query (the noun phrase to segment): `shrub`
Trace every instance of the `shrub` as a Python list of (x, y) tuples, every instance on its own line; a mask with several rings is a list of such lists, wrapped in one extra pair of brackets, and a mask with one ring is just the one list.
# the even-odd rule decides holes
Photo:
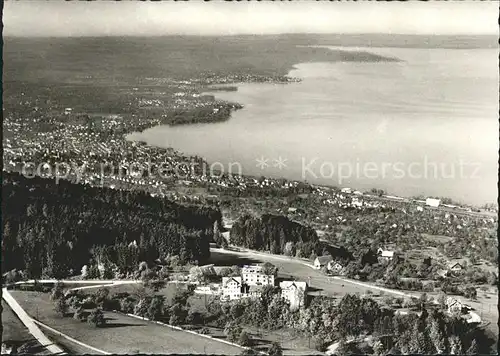
[(314, 341), (314, 347), (317, 351), (321, 352), (325, 352), (327, 349), (327, 345), (323, 339), (319, 337), (315, 337), (313, 341)]
[(96, 304), (99, 308), (103, 308), (103, 307), (105, 303), (108, 299), (109, 295), (109, 289), (107, 288), (99, 288), (95, 294), (94, 295), (94, 300)]
[(268, 351), (268, 355), (271, 356), (282, 356), (283, 352), (281, 347), (279, 343), (275, 342), (273, 342), (269, 348)]
[(150, 300), (150, 298), (146, 298), (140, 299), (138, 303), (135, 305), (134, 310), (134, 314), (135, 314), (142, 317), (146, 317), (146, 315), (148, 311)]
[(88, 296), (83, 300), (82, 304), (83, 308), (87, 309), (91, 309), (96, 308), (96, 302), (95, 304), (94, 299), (92, 296)]
[(57, 299), (55, 302), (54, 308), (57, 314), (64, 317), (66, 314), (68, 310), (68, 306), (66, 301), (64, 298), (60, 298), (61, 299)]
[(124, 297), (119, 300), (120, 307), (120, 311), (127, 314), (135, 312), (134, 311), (134, 302), (132, 298), (128, 297)]
[(79, 307), (79, 308), (75, 310), (73, 317), (76, 320), (81, 321), (85, 321), (86, 319), (86, 314), (83, 308), (81, 307)]
[(163, 315), (164, 301), (164, 297), (162, 296), (156, 296), (154, 297), (153, 297), (148, 307), (147, 314), (148, 319), (153, 320), (160, 320)]
[(54, 286), (51, 291), (51, 295), (50, 296), (51, 300), (55, 301), (64, 297), (64, 286), (61, 282), (57, 282)]
[(101, 309), (97, 308), (91, 312), (87, 319), (87, 322), (91, 325), (95, 327), (101, 327), (105, 325), (106, 321), (104, 317), (104, 315)]
[(238, 344), (244, 346), (251, 346), (253, 341), (248, 333), (244, 331), (242, 331), (239, 336), (238, 340)]
[(199, 333), (205, 335), (211, 334), (210, 333), (210, 329), (206, 328), (208, 327), (204, 327), (200, 329)]

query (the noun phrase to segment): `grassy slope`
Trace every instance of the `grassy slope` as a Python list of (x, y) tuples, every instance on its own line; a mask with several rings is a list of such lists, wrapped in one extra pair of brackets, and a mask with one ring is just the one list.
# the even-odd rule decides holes
[(2, 321), (3, 327), (2, 342), (7, 342), (15, 344), (19, 346), (23, 344), (28, 343), (32, 346), (30, 352), (34, 354), (49, 354), (29, 332), (22, 322), (7, 304), (2, 299), (2, 305), (3, 309), (2, 314)]
[(184, 332), (171, 329), (115, 313), (104, 313), (109, 322), (106, 328), (94, 328), (85, 323), (78, 322), (69, 317), (62, 318), (56, 315), (53, 309), (53, 305), (49, 298), (48, 294), (33, 292), (27, 292), (13, 291), (13, 295), (23, 308), (31, 315), (36, 315), (38, 310), (39, 320), (44, 323), (78, 340), (108, 352), (115, 353), (144, 353), (148, 354), (189, 353), (199, 353), (235, 355), (241, 352), (240, 348), (214, 341)]

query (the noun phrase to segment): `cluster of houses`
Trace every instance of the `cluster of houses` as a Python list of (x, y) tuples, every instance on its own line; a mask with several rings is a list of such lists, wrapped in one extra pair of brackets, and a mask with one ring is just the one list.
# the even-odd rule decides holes
[[(346, 267), (346, 263), (329, 255), (325, 255), (316, 258), (313, 263), (314, 268), (319, 270), (324, 268), (328, 273), (337, 274), (342, 274), (343, 269)], [(379, 248), (377, 251), (377, 255), (379, 262), (387, 262), (392, 260), (395, 256), (395, 252), (393, 251), (383, 249)]]
[[(276, 274), (265, 273), (262, 266), (258, 265), (246, 265), (241, 268), (241, 275), (237, 276), (223, 277), (221, 284), (213, 284), (196, 287), (195, 293), (206, 294), (218, 295), (222, 301), (232, 301), (247, 298), (260, 298), (263, 288), (267, 286), (276, 286)], [(278, 284), (281, 290), (281, 296), (289, 303), (292, 310), (295, 310), (305, 306), (307, 293), (307, 283), (299, 281), (282, 281)]]

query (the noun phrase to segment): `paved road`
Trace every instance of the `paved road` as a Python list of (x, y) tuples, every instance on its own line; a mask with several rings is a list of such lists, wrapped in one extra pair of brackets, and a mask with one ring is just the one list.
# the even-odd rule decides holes
[(40, 330), (33, 320), (21, 307), (6, 288), (3, 288), (3, 298), (14, 312), (19, 318), (27, 328), (30, 333), (37, 339), (39, 343), (53, 354), (65, 354), (65, 352), (58, 346), (48, 339), (46, 335)]

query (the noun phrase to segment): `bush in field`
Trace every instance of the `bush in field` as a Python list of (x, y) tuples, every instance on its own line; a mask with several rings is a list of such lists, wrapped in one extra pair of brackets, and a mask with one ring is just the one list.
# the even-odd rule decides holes
[(169, 324), (173, 325), (177, 325), (184, 324), (186, 319), (186, 311), (182, 305), (177, 303), (172, 306), (169, 311), (170, 318), (169, 319)]
[(81, 307), (79, 307), (79, 308), (75, 310), (73, 317), (75, 320), (82, 321), (86, 321), (86, 314), (83, 308)]
[(232, 321), (226, 323), (226, 325), (224, 329), (224, 333), (227, 337), (229, 341), (233, 342), (237, 342), (243, 330), (242, 330), (241, 326)]
[(142, 317), (146, 317), (147, 315), (150, 302), (150, 297), (146, 297), (139, 300), (139, 302), (135, 305), (134, 310), (134, 314), (135, 314)]
[(96, 302), (95, 304), (94, 297), (92, 296), (87, 296), (83, 299), (82, 304), (83, 308), (88, 309), (92, 309), (96, 307)]
[(98, 308), (103, 308), (104, 306), (109, 297), (109, 289), (107, 288), (100, 288), (95, 292), (94, 296), (94, 300)]
[(198, 325), (203, 323), (203, 314), (199, 312), (190, 310), (188, 313), (187, 319), (186, 320), (188, 324), (194, 325)]
[(54, 310), (55, 310), (57, 314), (64, 317), (68, 311), (68, 306), (66, 300), (63, 298), (59, 298), (61, 299), (56, 300), (54, 304)]
[(470, 287), (466, 287), (463, 293), (464, 297), (475, 300), (477, 297), (477, 291), (475, 287), (469, 286)]
[(57, 282), (52, 289), (51, 292), (50, 296), (51, 300), (55, 301), (64, 297), (64, 287), (63, 283), (59, 282)]
[(283, 352), (281, 347), (279, 343), (275, 342), (273, 342), (269, 348), (268, 351), (268, 355), (271, 356), (282, 356)]
[(324, 352), (325, 352), (327, 348), (327, 343), (326, 345), (325, 340), (319, 337), (315, 337), (313, 340), (314, 347), (317, 351)]
[(165, 300), (163, 296), (154, 296), (151, 301), (148, 308), (146, 317), (151, 320), (159, 320), (161, 319), (163, 315), (164, 303)]
[(204, 327), (200, 329), (199, 333), (203, 335), (207, 335), (210, 334), (210, 330), (206, 327)]
[(127, 314), (135, 312), (134, 311), (134, 300), (130, 297), (124, 297), (119, 300), (120, 306), (120, 311)]
[(91, 325), (95, 327), (101, 327), (105, 325), (106, 321), (104, 317), (104, 315), (101, 309), (97, 308), (91, 312), (87, 319), (87, 322)]
[(238, 340), (238, 344), (244, 346), (251, 346), (253, 342), (253, 341), (248, 333), (244, 331), (242, 331), (239, 336)]

